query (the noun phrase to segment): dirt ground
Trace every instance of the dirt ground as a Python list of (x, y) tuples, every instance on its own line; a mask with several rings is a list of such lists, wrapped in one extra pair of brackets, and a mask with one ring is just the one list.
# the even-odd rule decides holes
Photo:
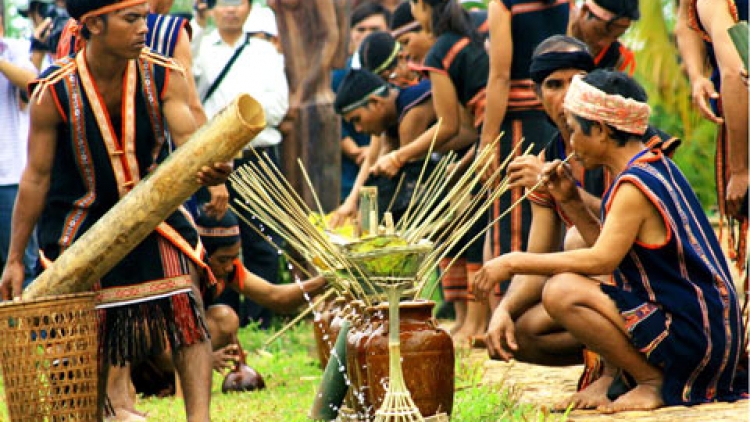
[[(518, 362), (507, 363), (488, 360), (485, 350), (473, 349), (470, 358), (481, 361), (486, 371), (482, 382), (491, 383), (501, 383), (506, 387), (514, 388), (520, 395), (521, 402), (533, 404), (549, 408), (575, 392), (576, 383), (582, 370), (582, 365), (559, 368), (526, 364)], [(629, 421), (646, 422), (678, 421), (683, 422), (725, 422), (746, 422), (750, 420), (750, 399), (734, 403), (715, 403), (690, 407), (681, 406), (664, 408), (654, 411), (645, 412), (641, 411), (624, 412), (612, 415), (601, 414), (595, 411), (576, 411), (571, 413), (568, 420), (575, 422)]]

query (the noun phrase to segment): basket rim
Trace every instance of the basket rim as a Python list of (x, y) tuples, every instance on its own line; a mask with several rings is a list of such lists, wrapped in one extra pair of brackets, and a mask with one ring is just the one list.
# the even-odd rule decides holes
[(43, 304), (50, 302), (56, 302), (62, 300), (91, 299), (95, 298), (96, 292), (79, 292), (77, 293), (73, 293), (50, 296), (45, 296), (33, 299), (23, 299), (23, 295), (20, 300), (15, 299), (7, 301), (0, 301), (0, 310), (4, 310), (9, 308)]
[(408, 245), (389, 247), (378, 248), (364, 252), (357, 252), (347, 251), (347, 255), (353, 259), (363, 259), (401, 253), (423, 253), (428, 252), (433, 249), (434, 244), (429, 241), (420, 241), (420, 243)]

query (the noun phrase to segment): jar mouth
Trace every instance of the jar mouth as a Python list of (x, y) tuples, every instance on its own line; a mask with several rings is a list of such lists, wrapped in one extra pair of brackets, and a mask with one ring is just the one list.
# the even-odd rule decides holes
[[(430, 309), (434, 308), (435, 302), (431, 300), (419, 298), (419, 299), (410, 300), (406, 301), (401, 301), (399, 305), (399, 309), (415, 309), (427, 307)], [(387, 312), (389, 308), (388, 302), (383, 302), (373, 306), (367, 307), (367, 312), (371, 314), (378, 311), (383, 311)]]

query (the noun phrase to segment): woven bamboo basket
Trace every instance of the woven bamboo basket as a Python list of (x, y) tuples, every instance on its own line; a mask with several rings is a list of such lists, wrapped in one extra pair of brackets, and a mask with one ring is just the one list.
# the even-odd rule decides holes
[(3, 376), (6, 402), (11, 422), (94, 421), (97, 417), (97, 322), (93, 292), (44, 298), (35, 300), (0, 304), (0, 361)]

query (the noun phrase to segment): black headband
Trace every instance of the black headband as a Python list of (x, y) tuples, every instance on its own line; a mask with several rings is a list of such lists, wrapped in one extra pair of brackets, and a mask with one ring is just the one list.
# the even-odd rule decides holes
[(575, 51), (573, 52), (551, 52), (545, 53), (533, 58), (529, 70), (531, 78), (536, 84), (540, 84), (552, 73), (561, 69), (579, 69), (588, 72), (594, 69), (595, 65), (591, 56), (588, 52), (582, 51)]

